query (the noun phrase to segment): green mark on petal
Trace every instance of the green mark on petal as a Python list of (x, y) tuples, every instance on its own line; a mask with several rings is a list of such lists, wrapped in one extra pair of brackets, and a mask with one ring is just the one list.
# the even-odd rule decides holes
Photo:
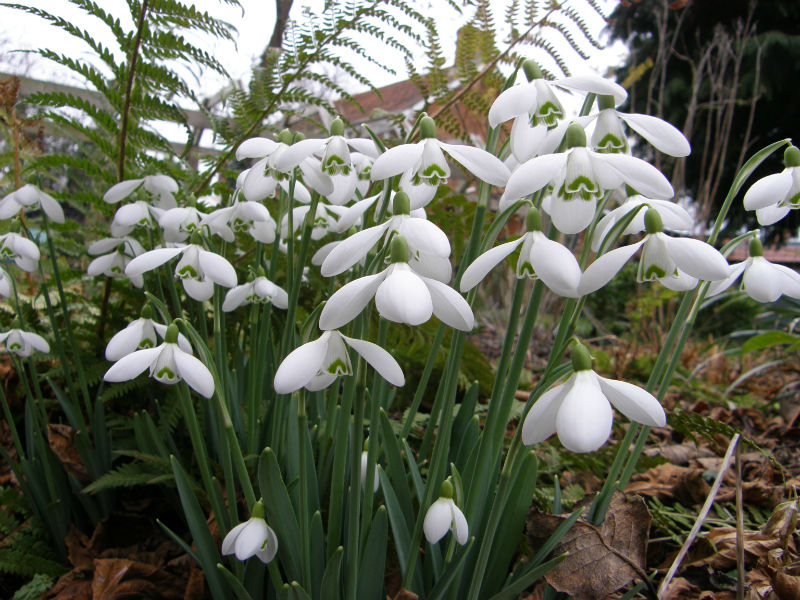
[(597, 145), (596, 151), (602, 153), (616, 153), (625, 152), (626, 144), (614, 135), (609, 133), (600, 140)]
[(344, 375), (348, 375), (349, 373), (346, 363), (340, 358), (336, 358), (326, 369), (328, 373), (333, 374), (339, 376)]
[(172, 370), (165, 366), (163, 367), (156, 373), (155, 378), (159, 380), (165, 379), (170, 380), (177, 379), (177, 376)]

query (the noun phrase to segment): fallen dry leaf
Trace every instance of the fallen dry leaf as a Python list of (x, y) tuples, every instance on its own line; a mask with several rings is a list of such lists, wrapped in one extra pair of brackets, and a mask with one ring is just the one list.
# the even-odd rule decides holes
[(74, 444), (75, 430), (68, 425), (58, 424), (47, 424), (47, 433), (48, 443), (53, 452), (68, 472), (76, 477), (80, 482), (85, 484), (90, 481), (79, 454)]
[[(545, 576), (548, 583), (558, 591), (566, 593), (578, 600), (597, 600), (606, 596), (640, 576), (646, 563), (646, 550), (650, 521), (650, 515), (645, 503), (640, 497), (617, 493), (613, 497), (603, 524), (598, 527), (584, 521), (578, 521), (562, 539), (554, 551), (556, 555), (568, 552), (568, 557)], [(528, 521), (528, 534), (535, 546), (540, 545), (566, 517), (546, 514), (534, 514)]]
[(690, 505), (702, 503), (708, 493), (710, 486), (703, 477), (703, 469), (699, 468), (683, 467), (667, 463), (634, 476), (626, 488), (626, 492), (655, 497), (664, 502), (676, 500), (685, 505)]

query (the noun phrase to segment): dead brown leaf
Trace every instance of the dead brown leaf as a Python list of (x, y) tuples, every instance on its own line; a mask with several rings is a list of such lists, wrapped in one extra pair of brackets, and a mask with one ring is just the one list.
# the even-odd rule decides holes
[(49, 446), (68, 472), (73, 475), (81, 482), (85, 484), (89, 481), (88, 475), (83, 465), (79, 454), (74, 444), (75, 430), (68, 425), (58, 424), (47, 424), (47, 436)]
[[(650, 515), (644, 502), (641, 498), (616, 492), (614, 496), (603, 524), (598, 527), (582, 520), (578, 521), (562, 539), (554, 551), (557, 555), (568, 551), (568, 557), (545, 576), (547, 582), (558, 591), (566, 593), (579, 600), (594, 600), (603, 598), (641, 575), (646, 562), (646, 550), (650, 521)], [(566, 517), (554, 515), (533, 514), (528, 523), (528, 533), (536, 545), (547, 538)]]
[(670, 582), (669, 586), (663, 596), (661, 596), (660, 600), (684, 600), (688, 598), (696, 598), (700, 591), (698, 587), (694, 585), (684, 578), (675, 578)]
[(626, 488), (626, 492), (655, 497), (664, 502), (676, 500), (686, 505), (698, 504), (703, 502), (709, 490), (709, 485), (703, 477), (703, 470), (699, 468), (683, 467), (666, 463), (634, 476)]

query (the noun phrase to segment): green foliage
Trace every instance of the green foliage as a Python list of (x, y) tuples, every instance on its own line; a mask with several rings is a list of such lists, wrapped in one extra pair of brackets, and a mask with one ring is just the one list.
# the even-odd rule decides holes
[(52, 577), (43, 573), (37, 573), (30, 581), (17, 590), (11, 600), (39, 600), (43, 595), (47, 591), (52, 587), (54, 580)]
[(20, 597), (39, 597), (32, 594), (48, 580), (52, 584), (52, 579), (64, 573), (68, 570), (56, 561), (46, 530), (38, 520), (32, 516), (27, 506), (27, 501), (20, 492), (12, 488), (0, 488), (0, 572), (36, 579), (28, 586), (28, 595)]

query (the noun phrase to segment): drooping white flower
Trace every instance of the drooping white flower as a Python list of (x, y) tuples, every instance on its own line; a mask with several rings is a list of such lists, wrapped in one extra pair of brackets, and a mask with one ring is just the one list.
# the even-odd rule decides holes
[(423, 524), (423, 530), (428, 543), (434, 544), (441, 540), (450, 530), (460, 545), (465, 545), (469, 538), (469, 530), (466, 518), (453, 499), (453, 487), (449, 480), (445, 480), (442, 484), (440, 491), (440, 497), (431, 505), (426, 513)]
[(219, 236), (228, 242), (234, 242), (236, 233), (245, 233), (251, 236), (254, 240), (268, 244), (274, 242), (277, 225), (266, 207), (260, 203), (237, 199), (232, 206), (218, 209), (202, 218), (201, 225), (207, 226), (210, 232)]
[(420, 142), (413, 144), (403, 144), (390, 149), (375, 159), (371, 171), (373, 181), (385, 179), (403, 173), (399, 186), (410, 196), (412, 210), (428, 204), (435, 194), (437, 187), (446, 182), (450, 176), (450, 169), (444, 157), (444, 151), (478, 178), (494, 186), (505, 186), (510, 173), (507, 167), (498, 158), (482, 149), (470, 146), (448, 144), (435, 139), (435, 124), (432, 118), (425, 116), (420, 121)]
[(104, 201), (108, 203), (116, 203), (126, 198), (141, 186), (156, 199), (154, 207), (164, 210), (178, 206), (173, 196), (178, 190), (178, 184), (174, 179), (166, 175), (160, 174), (158, 175), (149, 175), (142, 178), (127, 180), (118, 183), (111, 187), (103, 196)]
[[(87, 253), (91, 255), (101, 255), (91, 261), (87, 268), (87, 274), (93, 276), (104, 275), (108, 277), (116, 278), (125, 277), (125, 269), (130, 260), (144, 252), (144, 248), (136, 239), (129, 237), (121, 237), (119, 238), (105, 238), (94, 242), (87, 248)], [(129, 279), (136, 287), (141, 288), (143, 284), (143, 279), (140, 274)], [(102, 253), (112, 251), (106, 255)]]
[[(335, 205), (331, 205), (320, 202), (317, 205), (314, 217), (311, 235), (311, 239), (316, 241), (322, 238), (329, 232), (339, 233), (345, 230), (339, 223), (340, 218), (348, 210), (344, 207)], [(307, 205), (292, 208), (292, 232), (295, 233), (300, 229), (309, 212), (311, 207)], [(288, 214), (281, 219), (281, 239), (285, 240), (289, 234)]]
[(449, 241), (445, 233), (434, 224), (426, 219), (410, 215), (410, 201), (408, 195), (401, 191), (395, 194), (393, 200), (393, 216), (381, 224), (355, 233), (335, 246), (328, 254), (322, 263), (321, 274), (327, 277), (333, 276), (343, 272), (362, 260), (381, 238), (396, 232), (406, 239), (411, 254), (448, 258), (451, 251)]
[(690, 238), (673, 238), (663, 234), (663, 226), (660, 215), (656, 210), (651, 208), (646, 210), (645, 219), (647, 234), (640, 242), (612, 250), (600, 256), (584, 271), (578, 290), (580, 295), (586, 295), (600, 288), (613, 278), (630, 258), (642, 247), (642, 251), (636, 279), (640, 282), (657, 280), (666, 287), (675, 291), (686, 291), (695, 287), (699, 280), (714, 281), (724, 279), (728, 276), (729, 266), (724, 257), (712, 246), (702, 241)]
[(65, 217), (62, 209), (59, 203), (53, 198), (32, 184), (26, 184), (20, 188), (6, 195), (0, 202), (0, 219), (8, 219), (19, 213), (23, 208), (41, 209), (49, 219), (62, 225), (65, 221)]
[(403, 387), (405, 380), (401, 368), (394, 358), (385, 350), (379, 346), (370, 342), (347, 337), (336, 331), (325, 331), (318, 339), (302, 345), (289, 353), (277, 369), (274, 380), (274, 390), (281, 395), (291, 393), (303, 387), (313, 392), (326, 388), (339, 376), (351, 375), (353, 371), (347, 346), (352, 348), (387, 381), (393, 385)]
[(745, 210), (755, 210), (758, 222), (763, 226), (774, 224), (788, 214), (791, 210), (800, 208), (800, 149), (791, 145), (784, 153), (784, 160), (785, 168), (781, 173), (770, 175), (759, 180), (751, 186), (745, 195), (743, 202)]
[(547, 208), (554, 224), (559, 231), (570, 234), (578, 233), (590, 224), (595, 215), (597, 201), (606, 191), (614, 189), (625, 183), (647, 197), (668, 199), (675, 194), (670, 183), (658, 169), (635, 157), (622, 154), (600, 154), (586, 149), (586, 132), (578, 125), (574, 123), (567, 128), (567, 151), (535, 157), (519, 166), (510, 177), (504, 193), (500, 200), (498, 210), (504, 210), (516, 201), (549, 185), (553, 190), (552, 198)]
[(625, 198), (624, 202), (601, 218), (597, 225), (592, 241), (592, 250), (597, 252), (604, 239), (616, 223), (623, 219), (626, 215), (635, 210), (639, 209), (636, 214), (620, 235), (624, 236), (639, 233), (645, 230), (644, 217), (646, 210), (638, 208), (644, 206), (656, 210), (661, 217), (665, 229), (673, 231), (690, 231), (694, 226), (694, 220), (684, 208), (672, 201), (646, 198), (638, 193)]
[(164, 210), (150, 204), (142, 199), (122, 206), (115, 212), (110, 228), (112, 237), (123, 237), (128, 235), (137, 227), (153, 228), (159, 220), (164, 212)]
[(0, 297), (10, 297), (13, 293), (13, 283), (10, 277), (6, 271), (0, 266)]
[(360, 313), (374, 296), (378, 313), (389, 321), (417, 325), (427, 322), (433, 314), (447, 325), (463, 331), (470, 331), (474, 324), (474, 316), (466, 300), (456, 291), (440, 281), (415, 273), (409, 265), (408, 245), (403, 237), (398, 235), (392, 239), (390, 253), (390, 266), (382, 272), (357, 279), (343, 286), (332, 295), (320, 314), (319, 325), (321, 329), (336, 329), (348, 323)]
[(178, 207), (167, 210), (158, 216), (158, 224), (162, 228), (164, 236), (164, 241), (168, 243), (181, 243), (186, 241), (192, 233), (197, 232), (202, 219), (205, 215), (194, 207), (189, 206), (185, 207)]
[(800, 274), (788, 267), (770, 262), (763, 256), (763, 248), (759, 239), (753, 237), (749, 244), (749, 257), (744, 261), (730, 267), (728, 278), (713, 283), (709, 286), (706, 296), (711, 297), (717, 295), (730, 287), (738, 278), (742, 276), (742, 290), (749, 296), (759, 302), (774, 302), (784, 294), (794, 298), (800, 298)]
[(178, 343), (178, 326), (173, 323), (166, 330), (163, 343), (157, 347), (137, 350), (118, 359), (104, 375), (104, 380), (110, 382), (119, 382), (133, 379), (148, 368), (150, 376), (160, 382), (167, 384), (174, 384), (181, 380), (185, 381), (190, 387), (208, 399), (213, 395), (215, 387), (213, 377), (208, 369), (201, 361), (182, 349)]
[(572, 452), (585, 453), (595, 451), (605, 443), (610, 435), (613, 418), (612, 405), (630, 420), (652, 427), (663, 427), (666, 423), (666, 417), (662, 407), (654, 396), (645, 390), (629, 383), (603, 378), (591, 370), (591, 358), (586, 347), (578, 343), (572, 351), (573, 373), (565, 383), (558, 385), (544, 393), (535, 403), (524, 419), (521, 439), (527, 445), (539, 443), (556, 433), (563, 446)]
[(44, 353), (48, 353), (50, 349), (48, 342), (41, 336), (32, 332), (28, 332), (14, 328), (6, 332), (0, 333), (0, 343), (4, 344), (7, 351), (24, 358), (32, 355), (35, 350)]
[(272, 561), (277, 554), (278, 546), (278, 541), (274, 531), (268, 526), (264, 517), (265, 512), (263, 503), (260, 499), (252, 508), (251, 518), (247, 521), (236, 526), (228, 532), (222, 543), (221, 550), (222, 555), (234, 554), (238, 560), (243, 561), (254, 556), (266, 564)]
[(0, 236), (0, 258), (7, 260), (13, 260), (18, 267), (28, 272), (33, 272), (37, 270), (40, 253), (36, 244), (32, 241), (13, 231)]
[(234, 287), (228, 291), (222, 306), (222, 311), (229, 312), (244, 304), (257, 303), (271, 303), (275, 306), (282, 309), (288, 308), (288, 293), (280, 287), (273, 283), (263, 275), (259, 275), (252, 280), (244, 284)]
[(572, 252), (557, 242), (548, 238), (541, 230), (541, 217), (537, 208), (531, 207), (526, 218), (526, 233), (516, 240), (494, 247), (475, 259), (465, 271), (461, 279), (460, 288), (463, 293), (476, 285), (499, 263), (521, 245), (522, 246), (516, 268), (516, 278), (528, 277), (534, 279), (541, 279), (553, 292), (566, 297), (577, 297), (581, 274), (580, 267)]
[[(157, 347), (158, 337), (165, 338), (168, 326), (157, 322), (153, 321), (153, 310), (148, 304), (142, 310), (141, 317), (133, 321), (110, 339), (105, 351), (105, 356), (107, 360), (115, 362), (137, 350)], [(192, 348), (187, 338), (178, 332), (177, 339), (177, 344), (185, 353), (192, 354)]]
[(137, 276), (156, 268), (179, 255), (183, 255), (175, 268), (175, 278), (180, 279), (187, 294), (192, 298), (199, 301), (208, 300), (213, 294), (213, 284), (216, 283), (225, 287), (234, 287), (237, 283), (236, 272), (232, 265), (223, 257), (217, 254), (206, 250), (197, 244), (193, 243), (181, 247), (171, 248), (159, 248), (146, 252), (130, 261), (125, 271), (128, 277)]

